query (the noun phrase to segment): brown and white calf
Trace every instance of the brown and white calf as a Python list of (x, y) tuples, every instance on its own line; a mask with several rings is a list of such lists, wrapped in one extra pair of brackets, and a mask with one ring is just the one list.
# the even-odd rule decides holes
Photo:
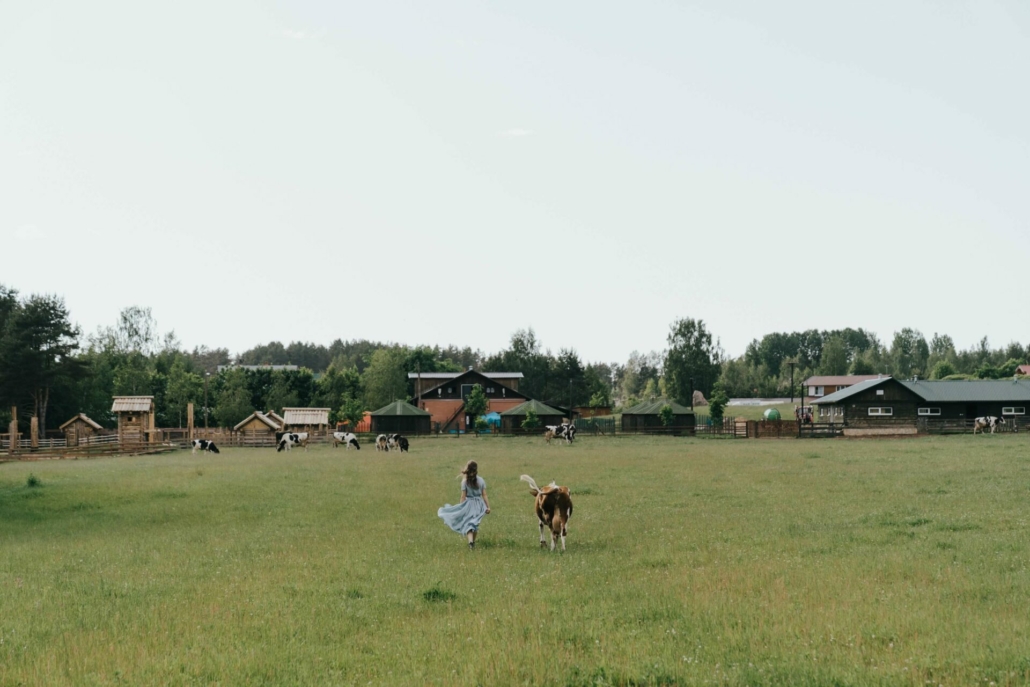
[(570, 492), (567, 487), (558, 485), (554, 482), (540, 489), (531, 476), (523, 475), (519, 479), (526, 482), (530, 485), (530, 493), (536, 497), (535, 504), (535, 511), (539, 521), (540, 541), (541, 548), (547, 546), (544, 534), (545, 525), (551, 532), (550, 550), (554, 551), (558, 537), (561, 541), (561, 550), (565, 552), (566, 546), (567, 526), (572, 514), (573, 507)]

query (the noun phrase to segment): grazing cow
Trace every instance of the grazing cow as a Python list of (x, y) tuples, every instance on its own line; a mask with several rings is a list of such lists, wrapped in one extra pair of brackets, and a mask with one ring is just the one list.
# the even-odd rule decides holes
[(213, 441), (198, 439), (194, 439), (192, 442), (192, 453), (195, 454), (197, 450), (206, 451), (213, 453), (221, 453)]
[(376, 439), (376, 451), (389, 451), (388, 439), (385, 434), (379, 434)]
[(289, 451), (293, 446), (300, 445), (306, 449), (309, 436), (307, 432), (296, 433), (276, 432), (277, 442), (277, 453), (284, 450)]
[(344, 432), (334, 432), (333, 435), (334, 440), (333, 443), (334, 448), (341, 443), (345, 445), (345, 449), (354, 448), (360, 451), (360, 445), (355, 434)]
[(549, 425), (544, 428), (552, 434), (552, 438), (565, 439), (566, 444), (570, 444), (573, 442), (576, 431), (575, 425), (571, 423), (565, 422), (560, 425)]
[(566, 486), (559, 486), (554, 482), (543, 488), (538, 487), (533, 479), (527, 475), (521, 475), (520, 480), (527, 482), (530, 487), (530, 493), (536, 497), (535, 504), (535, 511), (539, 521), (540, 541), (541, 548), (548, 545), (544, 537), (544, 526), (550, 527), (551, 535), (550, 550), (555, 551), (556, 540), (560, 537), (562, 553), (566, 548), (567, 524), (571, 517), (573, 508), (570, 492)]
[(555, 431), (551, 429), (547, 429), (544, 435), (546, 443), (550, 443), (555, 436)]
[(408, 440), (397, 432), (387, 437), (388, 450), (398, 450), (402, 452), (408, 452)]
[(1005, 417), (987, 416), (985, 417), (979, 417), (974, 419), (974, 436), (979, 430), (982, 435), (988, 427), (992, 433), (994, 433), (998, 425), (1004, 425), (1006, 422), (1004, 418)]

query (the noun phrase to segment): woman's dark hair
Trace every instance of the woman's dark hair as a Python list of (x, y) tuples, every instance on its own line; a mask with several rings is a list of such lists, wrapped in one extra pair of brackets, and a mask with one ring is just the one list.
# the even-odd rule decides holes
[(475, 460), (471, 460), (466, 464), (465, 468), (461, 470), (461, 474), (464, 476), (467, 486), (477, 490), (478, 486), (478, 465)]

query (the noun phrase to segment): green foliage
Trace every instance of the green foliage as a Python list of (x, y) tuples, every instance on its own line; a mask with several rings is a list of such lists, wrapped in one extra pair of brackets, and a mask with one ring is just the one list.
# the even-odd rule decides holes
[(343, 403), (339, 408), (336, 415), (336, 420), (342, 422), (346, 422), (352, 430), (364, 419), (364, 407), (360, 400), (353, 398), (346, 398)]
[(475, 384), (465, 401), (465, 412), (473, 417), (478, 417), (486, 413), (489, 407), (489, 400), (480, 384)]
[(179, 427), (183, 426), (188, 404), (192, 402), (199, 406), (203, 398), (203, 378), (198, 374), (187, 371), (186, 359), (182, 358), (175, 361), (168, 375), (167, 388), (165, 395), (165, 412), (168, 417), (177, 419)]
[(900, 331), (895, 333), (889, 354), (893, 367), (893, 373), (895, 377), (906, 379), (916, 375), (925, 375), (930, 352), (929, 347), (922, 334), (917, 330), (909, 328), (904, 328)]
[(956, 374), (956, 370), (952, 364), (946, 360), (939, 360), (934, 366), (930, 374), (930, 379), (937, 380), (942, 380)]
[(719, 379), (722, 352), (718, 343), (707, 330), (703, 321), (689, 318), (676, 320), (671, 326), (668, 340), (669, 348), (666, 355), (664, 368), (667, 387), (672, 398), (683, 405), (691, 405), (691, 379), (693, 379), (693, 388), (701, 391), (707, 396)]
[(217, 395), (213, 415), (219, 426), (226, 427), (232, 427), (239, 423), (254, 411), (250, 392), (247, 383), (247, 376), (245, 370), (239, 368), (226, 371), (222, 376), (221, 388)]
[(661, 424), (666, 427), (670, 426), (674, 420), (674, 411), (671, 405), (665, 404), (659, 409), (658, 416)]
[(727, 406), (729, 399), (721, 386), (717, 385), (713, 390), (711, 395), (708, 399), (709, 403), (709, 415), (714, 423), (721, 423), (723, 419), (725, 407)]
[(487, 431), (489, 428), (489, 424), (485, 417), (480, 416), (475, 418), (474, 423), (474, 429), (477, 434)]
[(819, 367), (819, 374), (826, 375), (843, 375), (847, 374), (849, 364), (848, 353), (844, 340), (836, 335), (825, 340), (823, 345)]
[(264, 407), (281, 414), (284, 407), (299, 407), (300, 403), (299, 395), (291, 383), (291, 376), (285, 371), (272, 371), (272, 383), (265, 400)]
[(528, 409), (524, 418), (521, 424), (522, 429), (533, 430), (537, 429), (541, 426), (541, 422), (536, 412), (532, 409)]
[(42, 481), (34, 474), (30, 473), (26, 481), (26, 486), (30, 488), (38, 488), (42, 486)]
[(605, 391), (598, 391), (593, 394), (590, 399), (589, 404), (590, 408), (606, 407), (610, 406), (610, 395)]
[(373, 353), (368, 367), (362, 375), (361, 379), (365, 392), (365, 399), (368, 406), (373, 409), (378, 409), (397, 399), (407, 398), (408, 385), (405, 364), (407, 357), (407, 350), (401, 347), (392, 347), (379, 349)]
[(876, 374), (877, 372), (874, 365), (867, 356), (862, 355), (855, 358), (850, 367), (849, 374), (856, 375), (867, 375)]

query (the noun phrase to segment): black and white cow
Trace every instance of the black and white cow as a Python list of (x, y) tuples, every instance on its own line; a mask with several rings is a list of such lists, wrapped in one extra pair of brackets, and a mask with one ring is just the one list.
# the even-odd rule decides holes
[(344, 432), (334, 432), (333, 435), (334, 440), (333, 443), (334, 448), (341, 443), (345, 445), (345, 449), (354, 448), (360, 451), (360, 445), (355, 434)]
[(383, 434), (379, 434), (376, 439), (376, 451), (389, 451), (388, 439), (387, 435)]
[(213, 441), (200, 439), (196, 439), (192, 441), (192, 453), (195, 454), (197, 450), (206, 451), (213, 453), (221, 453)]
[(992, 433), (994, 433), (998, 425), (1004, 425), (1006, 422), (1004, 418), (1005, 417), (987, 416), (985, 417), (979, 417), (974, 419), (974, 436), (979, 430), (982, 435), (988, 427)]
[(551, 438), (565, 439), (566, 444), (571, 444), (574, 439), (576, 431), (574, 423), (564, 423), (560, 425), (549, 425), (545, 427), (546, 431), (545, 436), (549, 444)]
[(395, 433), (388, 436), (387, 439), (389, 450), (398, 450), (402, 452), (408, 452), (409, 444), (408, 439), (399, 434)]
[(276, 432), (277, 444), (277, 453), (284, 450), (289, 451), (293, 446), (300, 445), (306, 449), (309, 435), (305, 432), (296, 433), (280, 432)]

